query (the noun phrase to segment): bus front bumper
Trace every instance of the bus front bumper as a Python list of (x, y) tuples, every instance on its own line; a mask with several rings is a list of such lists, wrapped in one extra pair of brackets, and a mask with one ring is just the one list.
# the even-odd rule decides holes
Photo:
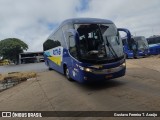
[(124, 64), (121, 65), (115, 68), (106, 69), (102, 70), (90, 71), (88, 68), (88, 72), (86, 71), (83, 72), (83, 76), (82, 81), (102, 81), (111, 79), (124, 76), (125, 75), (126, 67)]

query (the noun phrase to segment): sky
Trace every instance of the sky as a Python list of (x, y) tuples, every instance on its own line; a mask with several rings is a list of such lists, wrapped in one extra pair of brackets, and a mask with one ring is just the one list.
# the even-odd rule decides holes
[(0, 0), (0, 40), (8, 38), (18, 38), (22, 40), (27, 43), (29, 47), (28, 51), (43, 51), (43, 43), (52, 32), (57, 28), (60, 23), (66, 19), (71, 18), (84, 17), (99, 18), (108, 19), (114, 22), (117, 27), (126, 28), (130, 30), (133, 35), (139, 35), (147, 37), (154, 35), (160, 35), (160, 0)]

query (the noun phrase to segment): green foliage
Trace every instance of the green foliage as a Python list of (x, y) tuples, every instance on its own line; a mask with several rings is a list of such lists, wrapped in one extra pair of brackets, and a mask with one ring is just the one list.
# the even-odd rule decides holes
[(18, 61), (18, 57), (19, 53), (23, 53), (23, 50), (27, 50), (28, 49), (28, 45), (22, 41), (16, 38), (6, 38), (8, 39), (1, 40), (0, 43), (0, 56), (3, 56), (4, 59), (9, 59), (13, 61)]

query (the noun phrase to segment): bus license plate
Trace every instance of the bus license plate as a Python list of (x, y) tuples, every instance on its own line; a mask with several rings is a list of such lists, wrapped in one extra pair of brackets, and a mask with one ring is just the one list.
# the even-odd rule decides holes
[(106, 79), (111, 78), (114, 76), (112, 75), (106, 75), (105, 77)]

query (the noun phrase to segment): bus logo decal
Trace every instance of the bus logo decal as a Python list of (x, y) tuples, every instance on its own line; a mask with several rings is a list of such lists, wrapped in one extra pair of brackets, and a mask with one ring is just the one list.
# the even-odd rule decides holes
[(60, 66), (61, 66), (61, 64), (63, 56), (62, 53), (63, 55), (63, 47), (59, 46), (61, 47), (57, 47), (49, 50), (45, 52), (45, 53), (50, 60), (56, 64)]

